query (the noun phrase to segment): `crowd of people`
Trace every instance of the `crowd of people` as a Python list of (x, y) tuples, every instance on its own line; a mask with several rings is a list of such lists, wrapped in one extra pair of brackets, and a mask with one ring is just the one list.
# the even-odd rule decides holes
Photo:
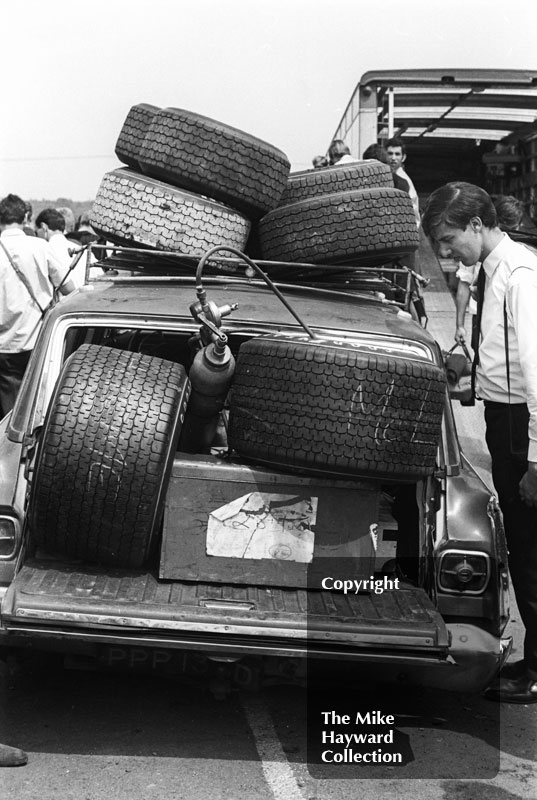
[(87, 236), (96, 241), (97, 237), (89, 224), (88, 215), (82, 215), (76, 222), (72, 210), (67, 208), (46, 208), (32, 221), (32, 205), (15, 194), (8, 194), (0, 202), (0, 418), (4, 417), (13, 407), (22, 379), (46, 311), (60, 296), (68, 294), (84, 283), (86, 265), (81, 248)]

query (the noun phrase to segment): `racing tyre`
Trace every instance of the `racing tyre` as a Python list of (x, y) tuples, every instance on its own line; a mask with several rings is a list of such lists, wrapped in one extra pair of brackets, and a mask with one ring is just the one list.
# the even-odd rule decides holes
[(282, 206), (287, 205), (320, 195), (373, 187), (388, 187), (393, 188), (394, 184), (391, 170), (388, 165), (376, 160), (365, 160), (321, 169), (307, 170), (290, 174), (285, 189), (278, 205)]
[(196, 193), (214, 198), (257, 219), (276, 206), (285, 187), (291, 165), (284, 153), (267, 143), (237, 129), (203, 116), (177, 108), (166, 108), (159, 111), (152, 119), (140, 152), (140, 165), (146, 174)]
[(129, 246), (135, 244), (189, 255), (198, 258), (207, 250), (218, 245), (228, 245), (241, 250), (245, 248), (251, 224), (244, 215), (228, 207), (126, 169), (119, 169), (105, 174), (90, 213), (90, 220), (94, 230), (112, 243)]
[(179, 433), (189, 385), (183, 367), (170, 361), (102, 346), (83, 345), (66, 360), (48, 409), (38, 449), (30, 503), (30, 524), (34, 542), (46, 551), (109, 566), (138, 567), (147, 559), (162, 516), (163, 501)]
[(262, 257), (267, 260), (336, 264), (354, 262), (367, 265), (381, 264), (387, 260), (416, 250), (419, 242), (418, 232), (411, 200), (407, 193), (390, 187), (384, 187), (325, 194), (272, 210), (260, 220), (258, 228)]
[(145, 104), (137, 104), (130, 109), (120, 132), (115, 148), (115, 153), (120, 161), (136, 170), (140, 170), (139, 161), (139, 154), (143, 142), (151, 121), (154, 116), (160, 109), (156, 106)]
[(228, 437), (229, 444), (245, 459), (285, 468), (404, 480), (414, 480), (430, 473), (434, 466), (440, 435), (445, 395), (445, 376), (443, 368), (435, 365), (378, 353), (368, 353), (328, 340), (298, 340), (283, 336), (259, 336), (240, 346), (232, 388)]

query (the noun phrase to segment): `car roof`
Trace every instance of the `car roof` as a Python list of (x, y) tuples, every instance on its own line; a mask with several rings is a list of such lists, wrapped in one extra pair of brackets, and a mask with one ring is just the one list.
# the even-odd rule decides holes
[[(197, 300), (195, 279), (186, 277), (134, 277), (118, 279), (92, 281), (62, 300), (52, 312), (54, 316), (93, 314), (97, 315), (108, 314), (160, 319), (191, 319), (190, 305)], [(342, 291), (278, 283), (280, 291), (291, 306), (309, 326), (351, 332), (369, 332), (377, 335), (402, 337), (432, 345), (433, 340), (430, 334), (393, 303), (387, 303), (371, 294), (353, 294)], [(210, 278), (204, 281), (208, 299), (218, 304), (237, 303), (239, 307), (224, 319), (224, 327), (248, 323), (284, 326), (298, 324), (289, 311), (270, 289), (260, 281), (250, 281), (231, 278)]]

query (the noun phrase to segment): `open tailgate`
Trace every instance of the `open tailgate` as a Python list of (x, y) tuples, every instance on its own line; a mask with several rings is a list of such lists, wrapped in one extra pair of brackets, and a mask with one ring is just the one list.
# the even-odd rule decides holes
[(376, 594), (345, 595), (326, 591), (158, 580), (156, 574), (97, 567), (81, 568), (48, 559), (29, 561), (20, 571), (4, 598), (1, 609), (2, 625), (8, 635), (81, 638), (87, 641), (126, 643), (200, 649), (209, 652), (268, 655), (305, 655), (346, 657), (359, 660), (448, 663), (448, 634), (444, 622), (423, 590), (403, 583), (399, 589)]

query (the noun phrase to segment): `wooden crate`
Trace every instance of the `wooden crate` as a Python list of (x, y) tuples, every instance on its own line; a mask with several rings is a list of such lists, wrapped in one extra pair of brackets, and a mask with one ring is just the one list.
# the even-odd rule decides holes
[(374, 482), (330, 479), (288, 474), (209, 456), (181, 456), (175, 459), (166, 500), (159, 576), (164, 579), (318, 588), (323, 577), (351, 579), (369, 578), (373, 574), (375, 565), (374, 527), (378, 521), (379, 486)]

